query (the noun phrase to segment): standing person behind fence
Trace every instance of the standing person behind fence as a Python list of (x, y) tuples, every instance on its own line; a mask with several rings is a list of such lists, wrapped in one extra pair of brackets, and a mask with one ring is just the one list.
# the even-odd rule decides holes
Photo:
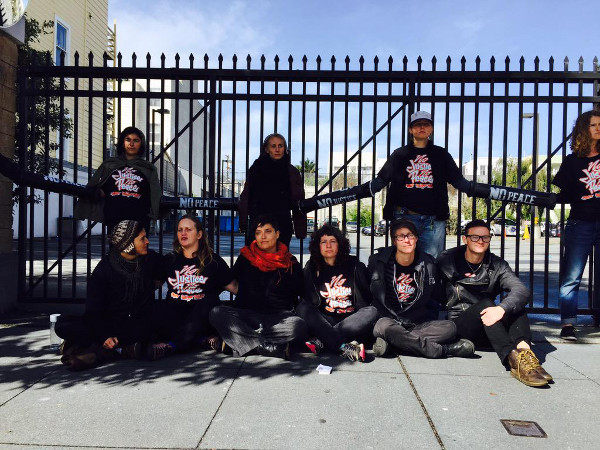
[[(300, 200), (305, 199), (304, 184), (299, 171), (290, 162), (289, 150), (285, 139), (281, 134), (275, 133), (267, 136), (262, 144), (261, 153), (259, 157), (248, 170), (247, 178), (239, 202), (239, 222), (240, 230), (245, 231), (252, 222), (260, 215), (267, 214), (273, 216), (279, 224), (280, 230), (279, 241), (289, 247), (293, 232), (299, 240), (307, 236), (307, 225), (306, 216), (294, 208), (293, 221), (291, 211), (294, 205)], [(246, 237), (246, 245), (250, 245), (254, 238), (254, 230), (248, 230)]]
[(194, 348), (221, 350), (221, 341), (216, 331), (209, 323), (209, 313), (212, 308), (220, 304), (219, 294), (225, 289), (235, 293), (237, 289), (237, 282), (233, 281), (233, 274), (226, 262), (217, 254), (212, 251), (205, 231), (199, 218), (193, 215), (184, 215), (179, 220), (173, 246), (175, 251), (164, 256), (162, 260), (163, 279), (167, 282), (168, 291), (165, 300), (159, 302), (158, 310), (160, 319), (157, 323), (157, 335), (163, 341), (154, 343), (148, 352), (150, 359), (155, 360), (167, 356), (176, 351), (183, 351)]
[(371, 305), (372, 301), (369, 284), (370, 278), (364, 263), (360, 262), (356, 256), (350, 255), (350, 242), (337, 227), (325, 225), (313, 233), (309, 246), (311, 256), (304, 269), (304, 298), (297, 307), (298, 315), (304, 319), (308, 326), (310, 335), (314, 337), (305, 343), (315, 355), (324, 348), (350, 360), (365, 362), (364, 339), (372, 334), (373, 326), (377, 317), (377, 309)]
[(445, 148), (434, 145), (430, 139), (433, 132), (433, 122), (430, 113), (423, 111), (418, 111), (411, 115), (409, 128), (410, 140), (408, 145), (395, 150), (379, 172), (371, 186), (372, 192), (377, 192), (389, 184), (383, 218), (390, 220), (403, 218), (416, 224), (419, 236), (419, 247), (435, 258), (444, 248), (446, 229), (446, 221), (449, 217), (448, 195), (447, 182), (459, 190), (470, 194), (472, 183), (466, 180), (454, 160)]
[(560, 338), (570, 341), (577, 341), (575, 330), (578, 306), (578, 293), (584, 269), (589, 255), (593, 247), (600, 250), (600, 185), (598, 181), (600, 177), (600, 111), (594, 110), (581, 114), (576, 121), (572, 132), (570, 145), (573, 153), (567, 156), (562, 163), (552, 182), (559, 188), (558, 202), (571, 204), (571, 209), (564, 232), (565, 253), (561, 261), (561, 279), (559, 293), (562, 326)]
[(139, 221), (148, 233), (150, 229), (150, 219), (158, 219), (158, 214), (162, 190), (155, 166), (150, 162), (142, 159), (146, 149), (146, 140), (142, 131), (134, 127), (126, 127), (119, 135), (117, 143), (117, 156), (105, 159), (88, 182), (88, 186), (100, 188), (101, 192), (101, 199), (97, 203), (83, 198), (79, 200), (74, 211), (74, 217), (78, 219), (89, 219), (102, 222), (107, 226), (109, 234), (116, 224), (127, 219)]

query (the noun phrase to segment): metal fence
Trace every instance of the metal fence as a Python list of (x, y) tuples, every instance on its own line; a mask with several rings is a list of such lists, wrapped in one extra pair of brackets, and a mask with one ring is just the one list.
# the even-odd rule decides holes
[[(289, 143), (293, 163), (300, 165), (308, 197), (371, 180), (392, 150), (407, 143), (408, 116), (420, 108), (431, 112), (434, 118), (434, 143), (448, 148), (467, 177), (480, 182), (551, 191), (549, 181), (568, 150), (567, 141), (575, 117), (599, 103), (597, 58), (586, 69), (582, 58), (572, 70), (566, 58), (557, 69), (552, 58), (542, 68), (538, 58), (528, 68), (522, 58), (515, 65), (507, 57), (502, 63), (459, 60), (409, 62), (406, 57), (398, 64), (391, 60), (345, 61), (315, 59), (259, 61), (218, 58), (214, 63), (205, 55), (199, 67), (192, 54), (185, 63), (177, 55), (173, 65), (162, 56), (156, 64), (148, 54), (142, 67), (134, 54), (128, 67), (119, 55), (113, 68), (105, 54), (102, 67), (94, 66), (94, 56), (90, 54), (84, 66), (76, 54), (72, 66), (41, 63), (22, 68), (19, 75), (19, 155), (22, 168), (34, 169), (34, 152), (40, 154), (44, 171), (54, 162), (73, 181), (84, 182), (111, 148), (111, 137), (126, 125), (136, 125), (145, 132), (166, 193), (204, 197), (239, 197), (246, 171), (258, 155), (263, 137), (275, 131), (284, 135)], [(53, 204), (49, 193), (41, 193), (42, 204), (27, 203), (28, 190), (21, 189), (19, 207), (19, 293), (21, 301), (79, 302), (85, 296), (85, 281), (106, 247), (104, 234), (93, 236), (88, 222), (80, 230), (75, 222), (61, 219), (71, 214), (71, 203), (59, 195)], [(532, 211), (506, 203), (469, 199), (454, 192), (448, 231), (460, 242), (460, 222), (476, 216), (504, 223), (514, 219), (515, 237), (505, 235), (508, 227), (501, 227), (493, 250), (505, 258), (533, 291), (532, 311), (557, 313), (558, 264), (562, 250), (561, 238), (550, 236), (550, 230), (559, 235), (568, 209), (562, 206), (554, 214), (543, 210)], [(311, 217), (316, 224), (336, 217), (343, 228), (355, 216), (359, 232), (350, 235), (353, 248), (364, 261), (377, 245), (389, 245), (389, 239), (361, 233), (360, 221), (374, 226), (380, 218), (385, 191), (372, 199), (330, 208)], [(216, 249), (232, 263), (243, 240), (234, 232), (237, 226), (235, 215), (201, 211)], [(171, 217), (158, 223), (155, 243), (161, 253), (170, 250), (172, 223), (179, 212), (173, 211)], [(591, 263), (586, 274), (589, 295), (581, 313), (593, 313), (593, 272)], [(62, 121), (51, 123), (52, 113), (67, 114), (72, 122), (71, 139)], [(305, 260), (307, 243), (292, 240), (291, 251)], [(56, 239), (49, 233), (53, 212), (58, 217)], [(536, 233), (538, 221), (546, 232), (542, 238)], [(43, 223), (43, 232), (36, 234), (35, 226)], [(526, 227), (529, 241), (520, 238)], [(57, 151), (52, 147), (57, 135)]]

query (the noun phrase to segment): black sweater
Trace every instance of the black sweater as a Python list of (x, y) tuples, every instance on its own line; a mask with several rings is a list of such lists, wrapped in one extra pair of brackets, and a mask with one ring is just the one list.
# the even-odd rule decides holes
[(251, 264), (249, 260), (240, 254), (233, 268), (234, 278), (239, 282), (238, 293), (233, 303), (234, 307), (249, 309), (265, 313), (273, 312), (292, 311), (298, 302), (298, 297), (302, 297), (303, 285), (302, 269), (294, 257), (292, 266), (288, 269), (277, 269), (273, 271), (263, 272)]

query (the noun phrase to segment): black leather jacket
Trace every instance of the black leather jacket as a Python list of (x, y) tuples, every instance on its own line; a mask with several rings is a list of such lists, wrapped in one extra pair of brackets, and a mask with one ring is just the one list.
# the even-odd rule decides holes
[[(502, 293), (507, 294), (499, 304), (509, 314), (521, 311), (529, 301), (531, 296), (530, 292), (527, 288), (514, 273), (506, 261), (492, 253), (488, 250), (484, 258), (482, 267), (473, 278), (467, 277), (458, 273), (454, 257), (464, 255), (466, 245), (446, 250), (436, 259), (446, 293), (449, 318), (452, 319), (457, 317), (470, 306), (482, 300), (487, 299), (494, 302), (497, 296)], [(466, 289), (470, 285), (478, 285), (487, 286), (481, 294), (477, 295)]]
[(443, 292), (435, 263), (430, 255), (418, 250), (415, 256), (416, 263), (415, 270), (415, 276), (417, 287), (417, 299), (399, 315), (394, 307), (386, 302), (385, 271), (386, 266), (396, 251), (396, 247), (392, 246), (378, 249), (369, 259), (368, 266), (371, 276), (371, 292), (373, 296), (373, 304), (377, 307), (380, 317), (389, 317), (400, 322), (408, 324), (412, 323), (417, 324), (436, 319), (439, 311), (439, 301), (443, 299)]
[[(363, 307), (371, 305), (372, 301), (372, 297), (369, 287), (369, 274), (364, 264), (358, 260), (357, 256), (349, 255), (349, 261), (354, 263), (354, 284), (353, 288), (354, 298), (354, 305), (357, 311)], [(317, 269), (310, 258), (304, 268), (304, 299), (314, 305), (315, 307), (319, 307), (321, 302), (321, 297), (319, 294), (317, 284)]]

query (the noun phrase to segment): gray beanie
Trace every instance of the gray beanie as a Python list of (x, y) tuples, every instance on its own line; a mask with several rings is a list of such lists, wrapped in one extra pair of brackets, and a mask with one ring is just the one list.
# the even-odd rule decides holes
[(141, 230), (139, 221), (131, 220), (124, 220), (115, 225), (109, 236), (110, 243), (117, 251), (131, 254), (135, 254), (134, 240)]

